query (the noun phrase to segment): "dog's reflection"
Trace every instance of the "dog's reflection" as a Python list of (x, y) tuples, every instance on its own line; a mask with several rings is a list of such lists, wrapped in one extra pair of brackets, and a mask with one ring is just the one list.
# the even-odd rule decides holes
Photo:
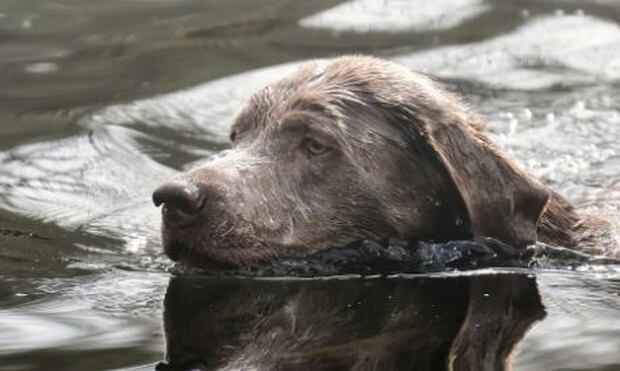
[(534, 322), (543, 318), (545, 313), (537, 288), (535, 278), (519, 274), (489, 274), (471, 276), (358, 279), (294, 280), (264, 280), (178, 277), (171, 279), (165, 301), (164, 325), (167, 343), (167, 359), (157, 367), (161, 370), (193, 369), (224, 370), (510, 370), (511, 354), (515, 346)]

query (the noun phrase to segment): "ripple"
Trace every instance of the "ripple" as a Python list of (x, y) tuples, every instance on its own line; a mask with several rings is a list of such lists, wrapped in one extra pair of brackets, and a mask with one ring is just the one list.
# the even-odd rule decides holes
[(59, 65), (55, 63), (51, 62), (38, 62), (36, 63), (32, 63), (25, 66), (24, 69), (27, 72), (34, 74), (47, 74), (59, 71)]
[[(614, 350), (620, 349), (620, 303), (618, 273), (611, 276), (599, 276), (595, 274), (573, 274), (548, 272), (537, 274), (539, 287), (544, 303), (547, 307), (548, 317), (533, 328), (519, 348), (516, 369), (540, 369), (543, 364), (545, 369), (602, 369), (607, 365), (618, 365), (620, 361), (620, 354)], [(553, 341), (549, 341), (549, 334), (562, 334), (562, 336), (554, 336)]]
[(143, 154), (136, 140), (141, 134), (128, 128), (113, 126), (108, 126), (92, 130), (86, 134), (57, 141), (23, 145), (0, 154), (0, 162), (2, 169), (0, 176), (0, 205), (5, 209), (46, 222), (52, 222), (71, 230), (80, 230), (113, 237), (126, 238), (128, 243), (134, 250), (138, 248), (137, 235), (154, 236), (159, 216), (157, 210), (150, 205), (150, 192), (161, 182), (174, 174), (173, 170), (159, 164)]
[(82, 278), (68, 279), (48, 279), (39, 286), (39, 290), (51, 292), (46, 300), (33, 302), (10, 309), (0, 310), (0, 354), (6, 354), (46, 349), (56, 349), (69, 348), (74, 350), (103, 349), (115, 349), (144, 343), (159, 326), (160, 305), (168, 280), (167, 275), (138, 272), (115, 272), (111, 274), (98, 275), (90, 278), (90, 282)]
[(620, 27), (615, 23), (591, 16), (568, 15), (561, 17), (549, 17), (535, 18), (511, 33), (475, 43), (456, 46), (446, 46), (423, 52), (397, 57), (396, 60), (420, 70), (446, 78), (453, 78), (477, 81), (493, 87), (514, 89), (533, 90), (547, 88), (557, 85), (563, 86), (589, 83), (620, 78), (620, 59), (617, 52), (620, 48)]
[(490, 8), (481, 1), (477, 0), (453, 0), (429, 2), (415, 2), (404, 0), (355, 0), (345, 2), (332, 8), (305, 18), (300, 21), (301, 27), (330, 29), (337, 31), (353, 31), (358, 32), (383, 31), (394, 32), (408, 30), (435, 30), (452, 28), (467, 20), (472, 19)]
[(97, 111), (81, 120), (82, 125), (89, 128), (110, 125), (120, 125), (129, 126), (141, 124), (159, 128), (168, 128), (191, 136), (202, 135), (217, 142), (228, 142), (228, 131), (231, 124), (233, 114), (239, 109), (246, 98), (254, 91), (293, 70), (299, 63), (290, 63), (239, 74), (216, 80), (191, 88), (142, 100), (127, 104), (115, 105)]

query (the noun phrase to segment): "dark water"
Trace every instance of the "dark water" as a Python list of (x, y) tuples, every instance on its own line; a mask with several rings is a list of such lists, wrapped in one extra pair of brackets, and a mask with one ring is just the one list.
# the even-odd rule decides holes
[(153, 369), (165, 354), (188, 367), (201, 365), (225, 370), (246, 369), (431, 369), (491, 369), (505, 361), (513, 344), (518, 344), (512, 356), (516, 370), (620, 370), (620, 267), (577, 266), (572, 270), (486, 270), (464, 274), (308, 280), (262, 280), (171, 277), (157, 241), (158, 211), (150, 205), (149, 194), (160, 181), (227, 147), (227, 126), (240, 103), (254, 89), (290, 71), (303, 59), (365, 52), (394, 59), (418, 70), (434, 73), (462, 94), (489, 120), (492, 138), (527, 168), (580, 206), (620, 210), (620, 3), (614, 0), (571, 1), (463, 0), (427, 1), (292, 1), (0, 0), (0, 370), (44, 370)]

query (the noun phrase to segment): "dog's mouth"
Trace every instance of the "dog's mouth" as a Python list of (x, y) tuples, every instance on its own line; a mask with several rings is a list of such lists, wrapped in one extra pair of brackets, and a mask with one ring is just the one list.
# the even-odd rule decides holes
[(281, 253), (280, 249), (257, 240), (253, 240), (232, 234), (225, 236), (201, 236), (198, 231), (192, 233), (164, 230), (162, 237), (164, 252), (171, 260), (179, 264), (191, 267), (209, 270), (225, 270), (258, 265), (276, 260)]
[(196, 253), (191, 246), (183, 242), (175, 242), (165, 248), (165, 254), (175, 263), (175, 268), (178, 272), (179, 269), (184, 272), (200, 269), (210, 271), (214, 270), (219, 271), (229, 270), (239, 268), (238, 259), (232, 259), (231, 254), (218, 254), (218, 251), (210, 251), (209, 254)]

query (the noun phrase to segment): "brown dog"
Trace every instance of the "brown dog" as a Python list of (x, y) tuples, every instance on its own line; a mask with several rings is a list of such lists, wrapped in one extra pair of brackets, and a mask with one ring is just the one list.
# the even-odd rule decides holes
[(609, 252), (611, 244), (598, 244), (607, 234), (603, 223), (577, 213), (565, 199), (521, 170), (490, 142), (483, 132), (483, 122), (457, 98), (431, 79), (392, 62), (369, 57), (347, 56), (328, 61), (309, 62), (292, 74), (255, 93), (239, 113), (231, 132), (232, 149), (219, 158), (178, 176), (155, 191), (152, 197), (156, 205), (164, 204), (162, 232), (165, 251), (173, 259), (200, 266), (222, 263), (228, 265), (246, 265), (283, 256), (300, 255), (362, 239), (390, 237), (441, 241), (472, 238), (491, 237), (520, 248), (539, 240), (552, 245), (584, 249), (595, 253)]

